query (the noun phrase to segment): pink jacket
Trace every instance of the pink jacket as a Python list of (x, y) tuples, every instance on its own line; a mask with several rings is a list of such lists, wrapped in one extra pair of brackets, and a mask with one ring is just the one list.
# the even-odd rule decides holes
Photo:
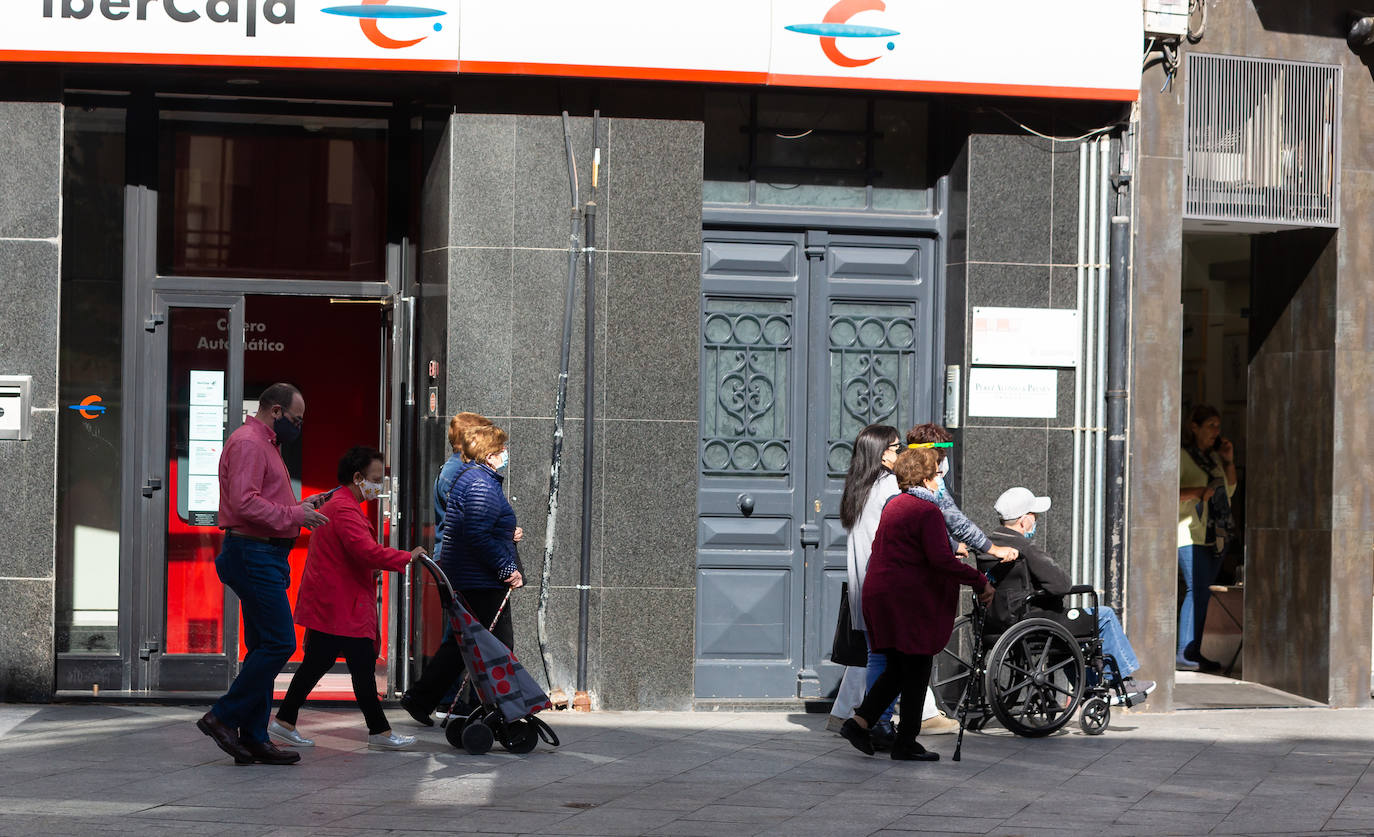
[(311, 533), (307, 558), (300, 584), (295, 609), (295, 622), (304, 627), (340, 636), (378, 638), (374, 570), (401, 570), (411, 559), (410, 552), (381, 546), (376, 541), (375, 531), (346, 485), (338, 489), (320, 509), (330, 522)]

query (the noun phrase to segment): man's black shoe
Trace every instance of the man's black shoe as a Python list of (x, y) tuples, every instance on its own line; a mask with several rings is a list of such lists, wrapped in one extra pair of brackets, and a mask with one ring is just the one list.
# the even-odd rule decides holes
[(870, 731), (860, 726), (854, 719), (850, 718), (841, 726), (840, 735), (847, 740), (856, 748), (868, 755), (872, 755), (874, 751), (873, 745), (870, 739)]
[(428, 712), (422, 711), (416, 704), (415, 699), (410, 692), (404, 692), (400, 700), (400, 705), (416, 722), (423, 725), (432, 727), (434, 723)]
[(896, 733), (891, 722), (879, 720), (873, 727), (870, 733), (872, 744), (875, 751), (884, 752), (891, 750), (896, 737)]
[(212, 712), (208, 712), (196, 722), (197, 728), (212, 739), (221, 750), (240, 762), (246, 759), (251, 762), (253, 755), (240, 743), (237, 733), (225, 726)]
[(236, 759), (236, 763), (243, 765), (257, 763), (275, 765), (285, 765), (294, 764), (300, 761), (301, 757), (299, 752), (281, 749), (268, 742), (259, 742), (240, 739), (239, 743), (246, 750), (247, 759)]
[(894, 741), (890, 755), (892, 760), (908, 760), (933, 762), (939, 760), (939, 754), (927, 750), (918, 743), (905, 744), (899, 741)]

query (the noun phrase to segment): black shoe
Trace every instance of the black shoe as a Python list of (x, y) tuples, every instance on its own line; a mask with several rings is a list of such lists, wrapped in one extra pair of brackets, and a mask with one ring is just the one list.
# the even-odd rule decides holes
[(246, 759), (250, 763), (253, 755), (239, 741), (237, 733), (225, 726), (212, 712), (208, 712), (196, 722), (197, 728), (212, 739), (220, 749), (241, 763)]
[(921, 744), (914, 742), (907, 744), (900, 741), (895, 741), (891, 750), (890, 757), (894, 760), (919, 761), (932, 762), (939, 760), (939, 754), (926, 750)]
[(1216, 672), (1222, 670), (1222, 665), (1217, 661), (1204, 657), (1199, 650), (1195, 650), (1190, 647), (1186, 647), (1183, 653), (1183, 658), (1189, 662), (1197, 664), (1199, 671), (1206, 673)]
[(405, 692), (400, 699), (400, 706), (419, 724), (432, 727), (434, 723), (428, 712), (423, 712), (416, 704), (415, 699), (410, 692)]
[(840, 735), (851, 743), (855, 748), (868, 755), (873, 755), (874, 747), (870, 737), (870, 731), (858, 725), (859, 724), (852, 718), (845, 721), (840, 730)]
[(299, 752), (281, 749), (268, 742), (259, 742), (240, 739), (239, 743), (249, 755), (247, 759), (236, 759), (236, 763), (243, 765), (256, 763), (274, 765), (285, 765), (294, 764), (300, 761), (301, 757)]
[(870, 736), (874, 750), (880, 752), (886, 752), (892, 749), (896, 736), (896, 732), (891, 721), (879, 720), (870, 731)]

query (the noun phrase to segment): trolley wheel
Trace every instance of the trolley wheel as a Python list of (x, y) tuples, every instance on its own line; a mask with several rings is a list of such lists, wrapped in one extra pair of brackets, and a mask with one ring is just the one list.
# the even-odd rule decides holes
[(490, 751), (495, 740), (495, 735), (492, 729), (484, 722), (470, 722), (464, 725), (461, 735), (461, 745), (469, 753), (475, 755), (481, 755)]
[(460, 719), (450, 719), (444, 729), (446, 739), (450, 745), (456, 748), (463, 746), (463, 733), (467, 725), (466, 719), (458, 718)]
[(1110, 703), (1102, 697), (1094, 695), (1084, 700), (1080, 713), (1079, 724), (1083, 732), (1093, 736), (1100, 735), (1108, 728), (1110, 721)]
[(498, 737), (499, 744), (509, 752), (516, 754), (525, 754), (534, 750), (539, 741), (539, 736), (534, 726), (524, 719), (520, 719), (515, 721), (506, 723), (502, 732)]
[(1016, 623), (1001, 636), (989, 653), (984, 678), (984, 692), (999, 722), (1010, 731), (1020, 736), (1037, 737), (1048, 735), (1062, 728), (1074, 715), (1082, 698), (1085, 665), (1078, 641), (1063, 627), (1050, 619), (1035, 617)]
[[(959, 703), (964, 694), (966, 682), (973, 671), (973, 643), (977, 641), (970, 617), (965, 615), (955, 621), (949, 643), (933, 659), (930, 687), (935, 697), (937, 707), (948, 717), (957, 718), (959, 714)], [(978, 683), (971, 688), (969, 718), (979, 713), (981, 703), (980, 696), (976, 695)], [(973, 729), (971, 725), (966, 724), (966, 728)]]

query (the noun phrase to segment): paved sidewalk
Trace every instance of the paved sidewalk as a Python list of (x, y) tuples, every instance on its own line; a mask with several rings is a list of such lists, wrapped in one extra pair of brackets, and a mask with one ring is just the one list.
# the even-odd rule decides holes
[[(1250, 710), (1114, 716), (1111, 730), (1096, 739), (1074, 731), (1038, 741), (997, 733), (967, 736), (962, 763), (951, 763), (954, 736), (932, 737), (926, 742), (944, 757), (936, 764), (912, 764), (862, 756), (824, 727), (825, 716), (770, 713), (548, 713), (564, 744), (516, 757), (498, 750), (479, 758), (450, 748), (438, 730), (423, 730), (415, 750), (397, 753), (366, 751), (360, 715), (354, 710), (304, 711), (300, 727), (318, 741), (297, 767), (237, 767), (192, 725), (204, 708), (90, 705), (0, 706), (0, 834), (7, 835), (425, 835), (457, 833), (568, 835), (838, 835), (966, 833), (1016, 835), (1111, 834), (1374, 834), (1374, 710)], [(418, 731), (400, 710), (390, 712), (400, 731)]]

